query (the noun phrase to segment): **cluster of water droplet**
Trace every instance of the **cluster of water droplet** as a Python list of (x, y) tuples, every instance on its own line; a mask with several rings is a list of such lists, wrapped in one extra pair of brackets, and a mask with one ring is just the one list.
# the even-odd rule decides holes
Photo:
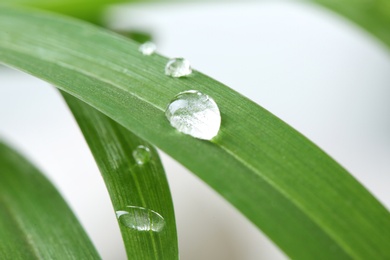
[[(221, 118), (219, 109), (216, 103), (211, 97), (196, 90), (189, 90), (177, 94), (169, 103), (166, 109), (165, 114), (171, 125), (179, 131), (185, 134), (201, 139), (210, 140), (218, 134), (221, 122)], [(165, 227), (165, 220), (159, 213), (147, 208), (136, 206), (127, 206), (125, 209), (116, 211), (116, 215), (120, 223), (124, 226), (133, 230), (140, 231), (145, 231), (160, 232)], [(165, 67), (165, 74), (172, 77), (178, 78), (190, 75), (192, 71), (190, 64), (185, 58), (175, 58), (169, 60)], [(139, 145), (132, 153), (135, 162), (139, 165), (143, 165), (150, 161), (151, 157), (151, 153), (149, 148), (143, 145)], [(152, 55), (156, 49), (156, 45), (150, 42), (146, 42), (139, 47), (139, 51), (144, 55)]]
[[(221, 122), (221, 118), (219, 109), (215, 101), (211, 97), (196, 90), (188, 90), (178, 94), (171, 100), (166, 109), (166, 116), (172, 126), (182, 133), (201, 139), (210, 140), (218, 134)], [(193, 72), (189, 61), (183, 58), (173, 58), (168, 61), (165, 67), (165, 74), (171, 77), (178, 78), (188, 76)], [(145, 55), (151, 55), (156, 50), (156, 46), (152, 43), (148, 42), (140, 46), (140, 52)], [(140, 164), (135, 155), (133, 155), (139, 165)]]

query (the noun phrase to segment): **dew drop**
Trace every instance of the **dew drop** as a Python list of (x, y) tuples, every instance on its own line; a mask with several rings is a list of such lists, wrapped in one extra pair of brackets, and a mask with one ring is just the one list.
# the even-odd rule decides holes
[(133, 206), (128, 206), (123, 210), (116, 211), (116, 215), (120, 223), (128, 228), (139, 231), (149, 231), (158, 232), (162, 231), (165, 225), (165, 221), (163, 217), (158, 213), (152, 210), (143, 207)]
[(185, 134), (193, 136), (193, 137), (206, 140), (210, 140), (218, 134), (221, 122), (221, 118), (219, 109), (215, 101), (207, 95), (195, 90), (190, 90), (188, 91), (182, 92), (175, 96), (167, 107), (165, 114), (171, 125), (179, 131)]
[(146, 42), (141, 45), (140, 44), (139, 50), (142, 54), (148, 56), (154, 53), (155, 52), (157, 47), (156, 46), (153, 42), (148, 42), (150, 41)]
[(183, 58), (173, 58), (175, 59), (170, 59), (166, 65), (165, 70), (165, 74), (172, 77), (181, 77), (189, 75), (192, 73), (191, 65), (190, 65), (189, 61)]
[(142, 165), (150, 161), (151, 155), (150, 149), (148, 147), (141, 145), (140, 145), (132, 152), (133, 157), (138, 165)]

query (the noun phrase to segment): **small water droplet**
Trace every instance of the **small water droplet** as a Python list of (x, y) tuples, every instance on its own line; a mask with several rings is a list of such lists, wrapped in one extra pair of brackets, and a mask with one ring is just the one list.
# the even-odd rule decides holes
[(140, 44), (139, 50), (142, 54), (148, 56), (154, 53), (155, 52), (157, 47), (156, 46), (153, 42), (148, 42), (150, 41), (146, 42), (141, 45)]
[(140, 145), (132, 152), (133, 157), (138, 165), (141, 165), (146, 163), (150, 161), (151, 155), (150, 149), (148, 147), (141, 145)]
[(165, 70), (165, 74), (172, 77), (181, 77), (189, 75), (192, 73), (191, 65), (190, 65), (189, 61), (183, 58), (173, 58), (175, 59), (170, 59), (166, 65)]
[(150, 231), (159, 232), (163, 229), (165, 225), (165, 221), (163, 217), (158, 213), (152, 210), (143, 207), (133, 206), (128, 206), (123, 210), (116, 211), (116, 215), (120, 223), (128, 228), (133, 229), (139, 231)]
[(218, 134), (221, 122), (221, 118), (219, 109), (215, 101), (207, 95), (195, 90), (191, 90), (182, 92), (175, 96), (168, 106), (165, 113), (167, 118), (172, 126), (182, 133), (187, 134), (199, 139), (210, 140)]

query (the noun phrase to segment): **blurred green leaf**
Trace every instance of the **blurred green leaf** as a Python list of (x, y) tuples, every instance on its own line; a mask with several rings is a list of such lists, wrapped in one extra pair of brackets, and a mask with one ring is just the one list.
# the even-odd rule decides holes
[[(178, 246), (173, 205), (167, 180), (157, 152), (151, 145), (137, 137), (129, 131), (95, 109), (67, 94), (63, 93), (64, 98), (71, 109), (95, 158), (105, 182), (114, 208), (118, 215), (127, 211), (131, 213), (120, 216), (124, 219), (118, 222), (126, 248), (128, 259), (138, 259), (142, 260), (153, 259), (178, 259)], [(135, 158), (145, 159), (145, 164), (137, 164)], [(124, 225), (123, 221), (127, 221), (128, 226)]]
[[(191, 170), (234, 205), (292, 258), (307, 259), (390, 259), (390, 214), (371, 194), (339, 165), (316, 146), (296, 131), (261, 107), (220, 83), (196, 71), (190, 77), (178, 79), (164, 76), (164, 67), (168, 59), (158, 55), (144, 56), (138, 51), (138, 45), (132, 41), (93, 26), (74, 20), (17, 8), (4, 7), (0, 11), (0, 60), (9, 65), (34, 75), (53, 84), (97, 109), (136, 134), (160, 148)], [(222, 124), (219, 135), (210, 142), (196, 139), (178, 132), (171, 127), (164, 114), (166, 106), (177, 93), (192, 89), (196, 89), (214, 98), (221, 110)]]
[(0, 142), (0, 259), (99, 259), (97, 252), (77, 220), (58, 192), (46, 178), (33, 166), (19, 154)]
[(129, 30), (131, 31), (115, 31), (115, 32), (131, 39), (139, 43), (144, 43), (148, 41), (152, 41), (153, 39), (152, 35), (150, 33), (139, 31)]
[(0, 4), (10, 4), (37, 8), (67, 15), (98, 24), (102, 23), (102, 14), (105, 7), (112, 4), (128, 2), (133, 2), (137, 0), (10, 0), (0, 0)]
[(390, 0), (308, 0), (321, 5), (349, 19), (357, 24), (379, 39), (389, 47), (390, 47)]

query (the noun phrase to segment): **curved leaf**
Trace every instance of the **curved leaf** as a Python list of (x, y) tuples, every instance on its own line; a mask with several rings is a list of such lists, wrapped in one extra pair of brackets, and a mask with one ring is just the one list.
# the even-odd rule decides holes
[(314, 2), (326, 7), (347, 18), (359, 25), (370, 33), (375, 36), (382, 41), (390, 48), (390, 1), (386, 0), (372, 0), (368, 1), (362, 0), (311, 0), (309, 1)]
[(0, 259), (100, 259), (100, 258), (91, 242), (75, 217), (60, 195), (48, 180), (33, 166), (24, 158), (4, 144), (0, 142), (0, 254)]
[[(153, 259), (178, 259), (178, 250), (175, 220), (172, 201), (167, 180), (157, 152), (153, 147), (133, 134), (117, 123), (88, 105), (67, 94), (63, 93), (65, 99), (77, 121), (100, 169), (117, 215), (124, 217), (129, 216), (127, 226), (118, 221), (127, 253), (129, 259), (138, 259), (142, 260)], [(133, 154), (140, 145), (150, 150), (150, 159), (147, 155), (139, 157), (145, 159), (145, 164), (137, 164)], [(120, 215), (127, 211), (141, 214), (127, 215)], [(140, 152), (148, 152), (141, 148)]]
[[(390, 238), (390, 216), (387, 210), (345, 170), (310, 141), (264, 109), (220, 83), (196, 71), (190, 77), (179, 79), (167, 77), (163, 72), (167, 59), (159, 55), (143, 56), (138, 51), (138, 45), (129, 40), (93, 26), (67, 18), (17, 8), (3, 7), (0, 11), (0, 60), (9, 65), (32, 74), (56, 85), (60, 88), (96, 108), (139, 136), (154, 144), (179, 161), (220, 193), (260, 228), (291, 257), (308, 259), (367, 258), (390, 258), (390, 250), (387, 242)], [(211, 142), (199, 140), (177, 132), (169, 124), (164, 115), (165, 108), (174, 95), (188, 89), (196, 89), (213, 97), (219, 106), (222, 114), (222, 125), (218, 136)]]
[(107, 5), (123, 2), (130, 2), (133, 0), (11, 0), (0, 0), (0, 4), (9, 3), (38, 8), (41, 9), (48, 10), (53, 12), (60, 13), (75, 17), (95, 23), (99, 24), (102, 20), (102, 13), (105, 7), (109, 6)]

